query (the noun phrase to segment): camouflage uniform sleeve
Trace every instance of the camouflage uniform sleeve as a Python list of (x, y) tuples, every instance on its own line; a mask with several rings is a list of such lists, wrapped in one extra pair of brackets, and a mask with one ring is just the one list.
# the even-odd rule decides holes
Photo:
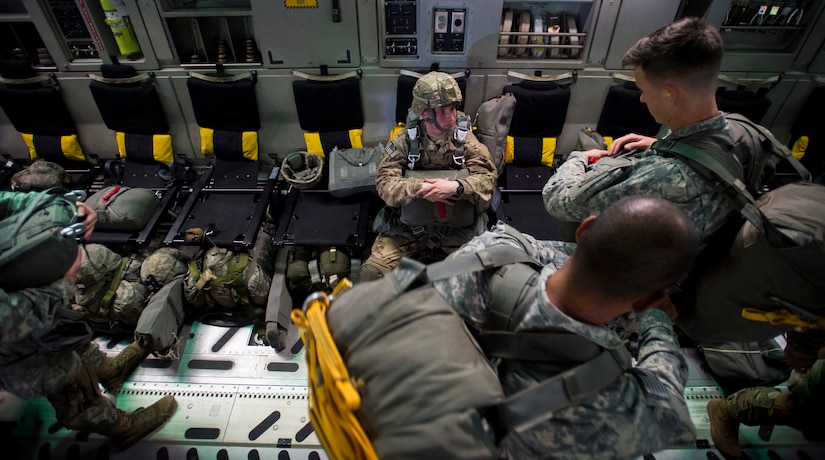
[(800, 384), (794, 385), (791, 391), (807, 404), (817, 407), (823, 407), (823, 402), (825, 402), (825, 358), (820, 357), (811, 367)]
[(409, 148), (409, 141), (406, 128), (395, 136), (386, 146), (385, 155), (379, 164), (375, 179), (377, 193), (386, 204), (391, 207), (400, 207), (410, 203), (424, 182), (420, 179), (404, 177), (404, 172), (407, 168), (407, 155)]
[(644, 194), (658, 196), (680, 205), (692, 217), (696, 217), (697, 210), (687, 209), (692, 207), (701, 208), (699, 201), (702, 195), (701, 182), (697, 183), (697, 178), (689, 175), (685, 171), (686, 166), (677, 160), (645, 153), (640, 155), (632, 165), (620, 165), (619, 160), (613, 167), (588, 167), (584, 153), (576, 151), (572, 153), (543, 187), (543, 202), (548, 213), (560, 220), (578, 222), (591, 215), (596, 215), (607, 206), (625, 196)]
[(654, 373), (670, 392), (681, 397), (683, 396), (688, 374), (687, 362), (684, 356), (680, 351), (678, 341), (669, 316), (662, 310), (652, 308), (647, 310), (640, 315), (640, 346), (637, 367), (644, 368)]
[(470, 176), (462, 181), (464, 186), (464, 194), (459, 198), (473, 202), (477, 208), (486, 208), (491, 200), (494, 190), (498, 175), (497, 170), (487, 147), (478, 140), (473, 133), (469, 132), (465, 143), (465, 163), (470, 172)]
[(3, 325), (0, 341), (5, 349), (7, 344), (24, 340), (34, 331), (51, 325), (57, 308), (69, 308), (76, 289), (75, 285), (65, 277), (46, 286), (10, 292), (0, 291), (0, 321)]

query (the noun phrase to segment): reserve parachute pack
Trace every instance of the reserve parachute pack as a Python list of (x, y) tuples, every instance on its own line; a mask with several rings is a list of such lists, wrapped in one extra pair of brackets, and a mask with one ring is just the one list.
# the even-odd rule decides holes
[[(422, 198), (413, 198), (409, 204), (401, 207), (400, 214), (401, 222), (412, 227), (418, 227), (431, 225), (460, 228), (472, 226), (476, 219), (475, 205), (468, 200), (458, 200), (452, 206), (441, 202), (432, 202)], [(441, 169), (437, 170), (404, 170), (405, 177), (414, 177), (422, 180), (440, 178), (454, 181), (469, 177), (469, 169)]]
[(32, 192), (27, 199), (25, 206), (0, 221), (0, 288), (7, 290), (15, 290), (41, 286), (55, 281), (63, 277), (76, 260), (78, 244), (76, 238), (84, 234), (85, 226), (77, 221), (77, 208), (73, 200), (82, 196), (84, 192), (72, 192), (66, 195), (55, 195), (49, 189), (36, 193)]
[(114, 185), (102, 189), (94, 194), (85, 203), (98, 214), (98, 222), (95, 227), (102, 230), (141, 230), (146, 224), (160, 204), (160, 200), (152, 190)]
[[(502, 243), (476, 253), (428, 265), (404, 258), (399, 267), (381, 279), (346, 288), (349, 282), (341, 282), (330, 297), (324, 292), (313, 293), (304, 303), (304, 310), (293, 310), (292, 317), (307, 348), (310, 395), (310, 419), (330, 459), (498, 458), (498, 443), (509, 431), (528, 428), (551, 417), (553, 412), (587, 399), (613, 383), (631, 363), (627, 350), (608, 351), (580, 336), (558, 331), (509, 332), (506, 325), (532, 303), (537, 289), (537, 263), (521, 248)], [(493, 288), (490, 330), (481, 332), (476, 340), (461, 318), (432, 285), (431, 281), (496, 267), (502, 282)], [(506, 398), (490, 359), (494, 358), (569, 363), (570, 370)]]
[(677, 323), (691, 338), (700, 342), (749, 342), (770, 339), (797, 326), (825, 328), (825, 197), (825, 187), (810, 182), (810, 174), (770, 132), (748, 121), (745, 129), (757, 132), (765, 148), (791, 163), (804, 180), (781, 186), (755, 199), (749, 190), (761, 174), (760, 164), (765, 165), (768, 160), (761, 152), (752, 152), (748, 176), (744, 183), (730, 167), (717, 160), (723, 154), (676, 141), (657, 141), (652, 147), (661, 152), (667, 152), (685, 161), (706, 178), (723, 187), (733, 198), (743, 219), (735, 219), (710, 242), (710, 247), (704, 251), (684, 286), (684, 291), (673, 299), (680, 311)]

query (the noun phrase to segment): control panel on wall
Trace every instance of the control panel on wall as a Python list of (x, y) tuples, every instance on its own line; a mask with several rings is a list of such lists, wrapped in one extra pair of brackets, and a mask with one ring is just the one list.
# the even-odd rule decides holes
[(48, 5), (73, 59), (99, 59), (100, 39), (91, 35), (97, 32), (87, 26), (88, 14), (83, 3), (77, 3), (73, 0), (49, 0)]
[(418, 52), (417, 25), (417, 5), (415, 0), (386, 0), (384, 4), (385, 23), (386, 29), (385, 56), (416, 56)]
[(432, 54), (445, 53), (462, 53), (465, 49), (465, 33), (466, 9), (462, 8), (436, 8), (433, 12), (433, 22)]

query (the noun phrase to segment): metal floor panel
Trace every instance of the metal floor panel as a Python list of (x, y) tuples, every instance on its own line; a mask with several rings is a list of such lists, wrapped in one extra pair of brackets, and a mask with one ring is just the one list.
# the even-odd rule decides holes
[[(211, 326), (196, 322), (183, 327), (178, 359), (169, 360), (150, 356), (135, 372), (116, 397), (111, 395), (119, 408), (128, 411), (147, 406), (166, 394), (175, 394), (179, 407), (168, 423), (130, 448), (123, 450), (100, 435), (67, 430), (56, 421), (53, 409), (44, 398), (29, 402), (0, 391), (0, 437), (8, 454), (4, 458), (39, 459), (238, 459), (319, 460), (327, 458), (309, 421), (304, 351), (294, 327), (289, 331), (286, 350), (279, 352), (261, 343), (250, 326), (237, 328)], [(722, 397), (721, 389), (702, 368), (701, 358), (696, 349), (684, 349), (690, 366), (685, 396), (697, 433), (696, 445), (647, 455), (643, 459), (714, 460), (724, 458), (711, 445), (706, 407), (708, 401)], [(825, 443), (808, 443), (798, 431), (785, 427), (753, 427), (741, 426), (740, 441), (749, 459), (780, 460), (825, 460)], [(112, 357), (129, 344), (128, 337), (122, 340), (99, 336), (95, 342)]]

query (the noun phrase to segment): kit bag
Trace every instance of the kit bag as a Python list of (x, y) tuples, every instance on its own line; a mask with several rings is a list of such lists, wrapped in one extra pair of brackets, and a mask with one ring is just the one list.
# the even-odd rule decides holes
[(652, 147), (681, 158), (710, 180), (721, 184), (733, 195), (742, 216), (742, 221), (735, 221), (732, 238), (723, 232), (701, 256), (684, 287), (684, 292), (674, 298), (679, 309), (677, 324), (693, 339), (700, 342), (747, 342), (767, 340), (798, 326), (809, 326), (821, 323), (825, 311), (825, 187), (809, 182), (810, 175), (785, 147), (780, 145), (784, 157), (795, 166), (805, 180), (781, 186), (754, 199), (743, 182), (703, 150), (679, 142), (659, 141)]
[(328, 154), (329, 168), (329, 178), (328, 189), (333, 196), (344, 197), (363, 192), (376, 192), (375, 181), (376, 172), (384, 150), (383, 144), (373, 147), (342, 149), (335, 148)]
[[(499, 267), (503, 281), (497, 290), (494, 285), (491, 304), (498, 315), (492, 315), (494, 324), (505, 325), (521, 315), (537, 291), (537, 263), (520, 248), (508, 245), (495, 245), (476, 253), (427, 266), (404, 257), (399, 267), (380, 280), (360, 283), (348, 290), (342, 281), (329, 298), (325, 293), (314, 293), (304, 304), (304, 310), (293, 310), (292, 317), (307, 348), (310, 397), (310, 420), (330, 459), (457, 459), (461, 458), (498, 459), (498, 442), (511, 430), (523, 429), (552, 417), (552, 413), (591, 397), (615, 381), (631, 363), (627, 352), (612, 354), (580, 336), (558, 331), (502, 332), (494, 330), (481, 332), (477, 341), (461, 318), (429, 282), (459, 274)], [(494, 368), (488, 363), (491, 358), (570, 363), (568, 371), (506, 398)]]
[[(400, 216), (401, 222), (412, 227), (432, 225), (459, 228), (471, 226), (475, 223), (476, 215), (474, 203), (464, 200), (457, 201), (452, 205), (436, 202), (431, 202), (422, 198), (414, 198), (410, 204), (401, 207)], [(463, 179), (469, 177), (469, 169), (447, 169), (445, 170), (405, 170), (405, 176), (418, 178), (423, 180), (439, 178), (451, 180)]]
[(160, 204), (160, 200), (152, 190), (114, 185), (102, 189), (91, 196), (85, 203), (98, 214), (98, 222), (96, 228), (102, 230), (125, 230), (130, 231), (141, 230), (146, 224)]
[(76, 205), (62, 196), (51, 194), (47, 190), (34, 194), (24, 208), (0, 221), (0, 288), (7, 290), (15, 290), (45, 285), (62, 278), (76, 260), (78, 254), (76, 237), (84, 235), (85, 227), (76, 221), (77, 214)]
[(185, 317), (183, 291), (183, 278), (179, 277), (168, 283), (150, 297), (146, 306), (142, 312), (135, 328), (134, 335), (135, 341), (152, 351), (156, 356), (168, 357), (174, 359), (178, 357), (177, 347), (180, 341), (179, 331)]
[(516, 99), (512, 93), (508, 93), (494, 97), (484, 102), (479, 106), (473, 126), (475, 135), (488, 149), (499, 172), (503, 171), (507, 137), (515, 109)]

